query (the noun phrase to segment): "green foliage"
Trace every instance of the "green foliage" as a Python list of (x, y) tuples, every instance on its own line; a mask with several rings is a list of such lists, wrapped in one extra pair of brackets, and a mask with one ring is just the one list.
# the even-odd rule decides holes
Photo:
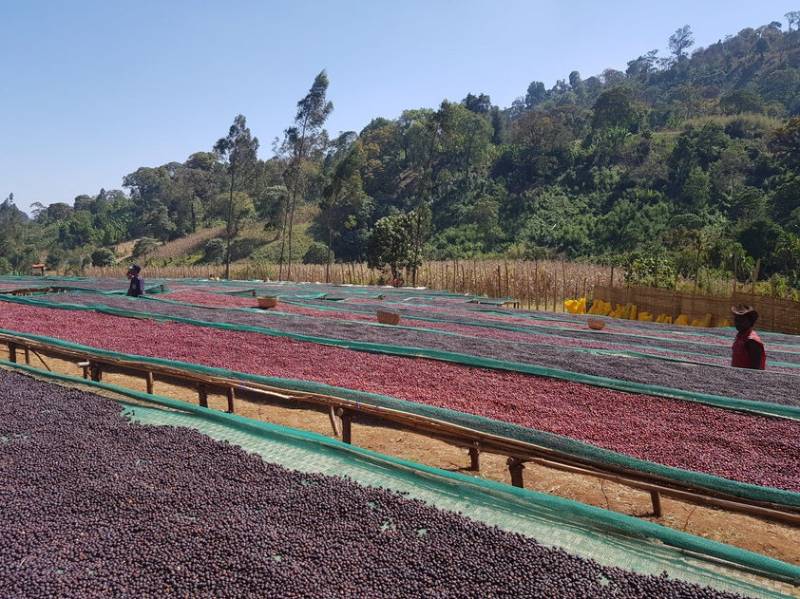
[(629, 255), (625, 262), (625, 282), (630, 285), (656, 287), (669, 289), (674, 288), (676, 277), (676, 267), (673, 259), (657, 248), (653, 248), (648, 251), (636, 252)]
[(262, 238), (254, 237), (242, 237), (232, 241), (230, 248), (231, 261), (241, 260), (249, 257), (259, 248), (265, 245), (266, 241)]
[(720, 107), (725, 114), (760, 113), (763, 109), (763, 102), (760, 96), (754, 91), (747, 89), (735, 90), (725, 95), (720, 98)]
[(259, 145), (258, 139), (252, 136), (243, 115), (239, 114), (235, 118), (227, 136), (218, 140), (214, 146), (214, 151), (225, 163), (229, 182), (227, 198), (220, 194), (215, 197), (216, 206), (214, 212), (225, 219), (227, 250), (225, 254), (225, 278), (229, 278), (232, 255), (231, 243), (238, 234), (243, 223), (252, 216), (255, 210), (252, 200), (246, 192), (238, 190), (244, 187), (243, 181), (249, 178), (257, 166), (257, 152)]
[(113, 251), (107, 248), (99, 248), (91, 253), (91, 265), (97, 267), (105, 267), (113, 265), (116, 257)]
[(329, 84), (327, 73), (323, 70), (316, 76), (308, 93), (298, 103), (293, 126), (286, 129), (281, 149), (286, 165), (283, 176), (288, 191), (283, 213), (283, 223), (281, 231), (281, 249), (279, 258), (280, 270), (280, 277), (285, 259), (290, 270), (293, 257), (293, 236), (294, 220), (298, 199), (303, 200), (319, 181), (318, 159), (327, 142), (327, 134), (322, 127), (333, 109), (333, 103), (327, 100), (327, 91)]
[[(0, 256), (11, 269), (21, 270), (43, 253), (73, 272), (82, 272), (92, 248), (140, 238), (135, 254), (146, 258), (160, 242), (179, 238), (210, 225), (226, 224), (226, 238), (209, 241), (201, 259), (207, 262), (247, 259), (280, 263), (279, 276), (290, 255), (317, 261), (331, 249), (338, 261), (364, 260), (413, 273), (423, 258), (465, 259), (504, 254), (522, 258), (556, 256), (631, 263), (633, 280), (663, 285), (671, 268), (683, 276), (705, 278), (714, 273), (731, 273), (743, 279), (760, 259), (762, 275), (796, 285), (800, 205), (800, 17), (791, 12), (789, 32), (774, 24), (743, 30), (705, 48), (695, 48), (690, 26), (681, 27), (670, 37), (668, 57), (652, 50), (628, 62), (626, 71), (610, 69), (585, 79), (575, 70), (550, 88), (534, 80), (508, 109), (495, 106), (487, 94), (470, 93), (460, 102), (443, 101), (438, 107), (406, 110), (396, 118), (375, 118), (362, 130), (329, 138), (324, 126), (331, 110), (326, 72), (318, 73), (272, 158), (258, 159), (258, 143), (241, 114), (212, 151), (196, 152), (181, 162), (138, 168), (123, 178), (123, 189), (76, 197), (71, 204), (34, 205), (32, 222), (14, 206), (12, 195), (0, 205)], [(265, 238), (264, 231), (276, 232), (276, 241)]]
[(224, 193), (218, 194), (212, 199), (208, 210), (211, 217), (218, 218), (226, 222), (226, 234), (232, 239), (236, 238), (240, 233), (242, 229), (255, 215), (255, 208), (252, 200), (248, 193), (236, 191), (232, 193)]
[(593, 107), (594, 115), (592, 125), (594, 129), (600, 129), (617, 128), (625, 130), (634, 130), (638, 123), (638, 114), (634, 106), (629, 93), (626, 89), (619, 87), (603, 92), (598, 99)]
[(220, 238), (212, 238), (204, 245), (204, 252), (202, 260), (203, 262), (213, 264), (221, 264), (225, 255), (226, 248), (224, 240)]
[(414, 238), (415, 220), (413, 215), (405, 213), (400, 213), (378, 219), (369, 238), (368, 253), (368, 261), (371, 268), (379, 268), (390, 267), (393, 278), (400, 278), (400, 270), (412, 267), (414, 258)]
[(306, 251), (302, 258), (303, 264), (328, 264), (329, 253), (332, 262), (333, 261), (333, 257), (326, 245), (319, 242), (313, 242)]
[(776, 247), (781, 239), (782, 231), (778, 225), (770, 220), (766, 219), (760, 219), (752, 222), (745, 226), (738, 234), (738, 240), (748, 254), (758, 261), (774, 254)]
[(794, 287), (800, 289), (800, 237), (792, 234), (786, 234), (777, 242), (772, 259), (772, 265), (773, 272), (779, 271), (786, 274), (786, 280)]
[(65, 259), (65, 254), (62, 250), (56, 249), (49, 252), (45, 260), (46, 269), (53, 271), (57, 271), (62, 265)]

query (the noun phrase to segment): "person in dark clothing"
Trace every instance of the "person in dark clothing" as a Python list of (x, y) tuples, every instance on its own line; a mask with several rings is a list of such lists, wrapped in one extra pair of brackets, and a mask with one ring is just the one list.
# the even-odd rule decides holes
[(142, 278), (140, 277), (141, 267), (133, 263), (129, 268), (127, 272), (127, 276), (130, 282), (127, 296), (138, 297), (144, 294), (144, 283)]
[(732, 312), (734, 316), (734, 325), (738, 332), (732, 348), (732, 367), (766, 370), (766, 357), (765, 346), (753, 328), (758, 318), (758, 312), (751, 306), (740, 305), (732, 308)]

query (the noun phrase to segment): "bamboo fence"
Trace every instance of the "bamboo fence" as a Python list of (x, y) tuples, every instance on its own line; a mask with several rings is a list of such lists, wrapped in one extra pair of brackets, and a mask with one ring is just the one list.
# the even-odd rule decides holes
[(711, 296), (644, 287), (615, 287), (598, 285), (594, 289), (594, 297), (616, 304), (635, 304), (640, 312), (645, 311), (655, 315), (668, 314), (674, 319), (680, 314), (686, 314), (690, 320), (703, 318), (707, 314), (712, 314), (712, 326), (717, 325), (726, 320), (731, 321), (731, 306), (738, 304), (752, 305), (760, 313), (758, 327), (765, 330), (793, 334), (800, 334), (800, 302), (743, 292), (734, 292), (727, 296)]

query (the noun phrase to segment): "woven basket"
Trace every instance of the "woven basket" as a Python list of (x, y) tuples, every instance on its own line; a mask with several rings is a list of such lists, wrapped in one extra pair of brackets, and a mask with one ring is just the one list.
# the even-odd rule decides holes
[(257, 300), (259, 308), (266, 309), (270, 309), (276, 307), (278, 302), (278, 298), (273, 296), (267, 296), (263, 297), (258, 297)]
[(386, 311), (382, 310), (377, 310), (377, 316), (378, 322), (382, 324), (393, 325), (397, 325), (400, 321), (400, 314)]
[(588, 320), (588, 325), (590, 329), (595, 330), (600, 330), (604, 329), (605, 325), (605, 321), (595, 319), (592, 319)]

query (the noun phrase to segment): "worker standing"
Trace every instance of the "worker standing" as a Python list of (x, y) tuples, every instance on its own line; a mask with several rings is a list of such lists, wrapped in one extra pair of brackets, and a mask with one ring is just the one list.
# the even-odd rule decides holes
[(140, 277), (141, 267), (136, 264), (132, 264), (127, 271), (127, 277), (130, 281), (127, 296), (138, 297), (144, 294), (144, 283), (142, 278)]
[(766, 354), (764, 344), (753, 328), (758, 318), (758, 313), (752, 306), (740, 305), (732, 308), (732, 312), (734, 316), (734, 325), (738, 332), (734, 341), (732, 349), (732, 367), (766, 370)]

